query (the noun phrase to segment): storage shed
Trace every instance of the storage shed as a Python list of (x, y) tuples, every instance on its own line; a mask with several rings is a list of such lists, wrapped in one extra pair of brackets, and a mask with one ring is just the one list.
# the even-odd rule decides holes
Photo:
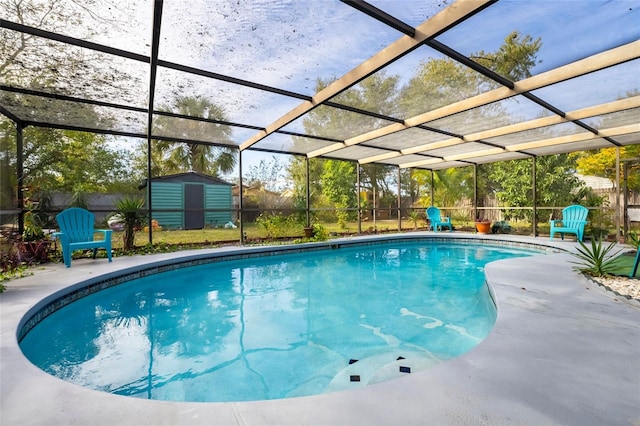
[[(182, 173), (152, 178), (151, 183), (153, 218), (165, 229), (201, 229), (206, 226), (220, 227), (232, 220), (232, 184), (211, 176), (195, 172)], [(146, 181), (141, 187), (146, 189)]]

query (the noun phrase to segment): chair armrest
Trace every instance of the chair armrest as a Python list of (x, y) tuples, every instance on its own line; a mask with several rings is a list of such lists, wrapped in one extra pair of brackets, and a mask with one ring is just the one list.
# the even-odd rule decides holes
[(113, 231), (109, 229), (98, 229), (94, 230), (94, 233), (101, 233), (104, 237), (105, 240), (111, 238), (111, 235)]
[(448, 217), (442, 217), (442, 222), (448, 223), (450, 222), (450, 218)]
[(54, 240), (56, 239), (60, 239), (62, 245), (65, 245), (70, 243), (69, 236), (62, 232), (55, 232), (51, 234), (51, 236)]

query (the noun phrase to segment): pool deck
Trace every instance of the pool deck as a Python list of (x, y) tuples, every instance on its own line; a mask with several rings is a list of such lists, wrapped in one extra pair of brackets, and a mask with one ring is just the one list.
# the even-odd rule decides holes
[[(640, 425), (640, 303), (609, 292), (572, 270), (571, 254), (558, 253), (499, 261), (488, 265), (485, 273), (497, 299), (498, 319), (488, 338), (467, 354), (424, 371), (408, 374), (404, 377), (358, 389), (292, 399), (235, 403), (180, 403), (145, 400), (108, 394), (83, 388), (50, 376), (31, 364), (20, 352), (16, 335), (18, 325), (25, 313), (39, 301), (76, 282), (157, 260), (166, 260), (195, 253), (238, 252), (239, 247), (117, 258), (111, 264), (104, 259), (75, 260), (69, 270), (61, 264), (46, 264), (31, 276), (8, 282), (6, 291), (0, 295), (0, 425), (343, 425)], [(491, 239), (544, 244), (572, 251), (577, 246), (571, 237), (565, 242), (536, 238), (501, 235), (478, 236), (455, 233), (410, 233), (414, 236)]]

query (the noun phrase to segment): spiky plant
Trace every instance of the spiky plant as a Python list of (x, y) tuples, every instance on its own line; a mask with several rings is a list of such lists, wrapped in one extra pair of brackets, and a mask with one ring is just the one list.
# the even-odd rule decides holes
[(577, 248), (577, 253), (570, 253), (582, 261), (578, 262), (570, 262), (579, 265), (573, 268), (592, 276), (599, 277), (609, 275), (616, 271), (620, 265), (620, 260), (617, 256), (622, 250), (611, 253), (617, 242), (612, 242), (604, 248), (601, 240), (593, 238), (590, 247), (581, 241), (579, 241), (580, 247)]
[(116, 202), (116, 212), (121, 218), (121, 222), (124, 226), (124, 231), (123, 240), (124, 250), (132, 250), (134, 247), (135, 231), (141, 228), (146, 219), (144, 207), (145, 207), (145, 200), (140, 198), (130, 197), (126, 197)]
[(416, 210), (411, 210), (408, 215), (414, 226), (414, 230), (416, 230), (418, 226), (419, 214), (420, 213)]

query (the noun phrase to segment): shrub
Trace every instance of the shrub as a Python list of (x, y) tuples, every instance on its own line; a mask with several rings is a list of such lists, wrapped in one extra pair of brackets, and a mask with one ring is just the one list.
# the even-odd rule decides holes
[(315, 241), (324, 241), (328, 239), (328, 234), (326, 228), (322, 225), (318, 223), (314, 223), (313, 226), (313, 236), (312, 240)]
[(24, 214), (24, 230), (22, 236), (22, 241), (27, 242), (31, 242), (41, 240), (45, 238), (44, 232), (42, 228), (37, 221), (37, 217), (30, 211), (29, 211)]
[(288, 216), (273, 214), (266, 214), (262, 213), (255, 221), (266, 231), (266, 236), (270, 238), (284, 237), (289, 227), (296, 223), (295, 215)]

